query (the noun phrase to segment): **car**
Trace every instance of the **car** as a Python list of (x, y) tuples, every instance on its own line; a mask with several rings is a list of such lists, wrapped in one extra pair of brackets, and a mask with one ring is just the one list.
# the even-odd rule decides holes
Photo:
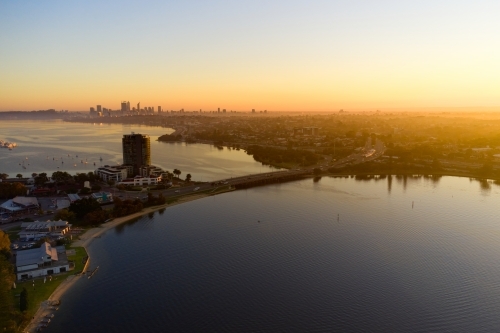
[(180, 192), (180, 190), (176, 190), (173, 192), (178, 193)]
[(47, 318), (53, 318), (54, 316), (54, 314), (48, 314), (44, 316)]
[(195, 191), (199, 190), (200, 187), (195, 187), (193, 191)]

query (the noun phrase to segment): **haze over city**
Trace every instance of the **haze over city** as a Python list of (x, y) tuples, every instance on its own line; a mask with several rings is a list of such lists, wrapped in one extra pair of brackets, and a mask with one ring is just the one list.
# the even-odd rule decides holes
[(5, 1), (0, 4), (0, 63), (0, 111), (48, 109), (82, 111), (97, 103), (118, 110), (120, 100), (142, 101), (154, 106), (161, 105), (166, 109), (213, 110), (219, 107), (234, 110), (313, 111), (336, 111), (340, 109), (426, 108), (457, 107), (486, 107), (490, 110), (499, 110), (500, 64), (497, 60), (500, 46), (496, 41), (500, 25), (497, 15), (500, 10), (499, 1), (423, 1), (415, 2), (382, 0), (377, 2), (357, 1), (186, 1), (180, 2), (166, 1), (95, 1), (80, 3), (62, 1), (20, 2)]

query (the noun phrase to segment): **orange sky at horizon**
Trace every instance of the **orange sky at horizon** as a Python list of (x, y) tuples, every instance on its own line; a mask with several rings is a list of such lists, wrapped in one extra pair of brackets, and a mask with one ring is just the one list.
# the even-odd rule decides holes
[(439, 3), (429, 0), (412, 3), (385, 0), (375, 3), (314, 0), (310, 2), (296, 0), (269, 3), (259, 0), (230, 3), (218, 0), (213, 3), (193, 2), (154, 2), (146, 6), (133, 2), (97, 2), (77, 4), (50, 0), (43, 3), (22, 4), (10, 1), (0, 4), (0, 31), (0, 45), (9, 45), (0, 51), (0, 111), (26, 111), (47, 109), (85, 111), (98, 105), (114, 110), (120, 109), (121, 100), (167, 110), (244, 110), (295, 111), (335, 111), (341, 109), (371, 110), (386, 109), (485, 107), (494, 108), (500, 106), (500, 63), (497, 56), (500, 52), (500, 43), (496, 42), (500, 24), (495, 13), (500, 12), (500, 2), (486, 1), (474, 4), (445, 0)]

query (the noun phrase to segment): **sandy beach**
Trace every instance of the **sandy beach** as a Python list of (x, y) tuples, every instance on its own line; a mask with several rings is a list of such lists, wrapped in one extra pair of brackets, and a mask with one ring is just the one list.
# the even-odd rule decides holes
[[(109, 222), (105, 223), (98, 227), (87, 230), (84, 234), (80, 235), (78, 240), (77, 240), (72, 243), (72, 247), (83, 247), (86, 249), (94, 239), (98, 237), (107, 231), (121, 224), (131, 220), (162, 209), (171, 207), (188, 202), (214, 195), (232, 191), (230, 189), (223, 191), (219, 191), (215, 193), (203, 193), (181, 197), (174, 203), (145, 208), (140, 212), (122, 217), (116, 218)], [(50, 309), (52, 302), (60, 300), (63, 294), (73, 286), (78, 279), (87, 277), (84, 275), (70, 275), (61, 283), (51, 295), (47, 301), (42, 302), (38, 310), (33, 318), (23, 332), (35, 332), (37, 325), (46, 314), (53, 313)], [(90, 256), (83, 270), (85, 272), (91, 260)]]

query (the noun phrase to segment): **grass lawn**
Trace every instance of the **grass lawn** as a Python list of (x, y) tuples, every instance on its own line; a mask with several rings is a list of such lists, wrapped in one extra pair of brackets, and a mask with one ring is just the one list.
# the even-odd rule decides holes
[(16, 289), (12, 289), (12, 297), (14, 297), (14, 307), (19, 309), (19, 303), (20, 299), (19, 295), (23, 288), (27, 288), (29, 304), (27, 314), (27, 318), (33, 317), (42, 302), (48, 299), (61, 282), (65, 280), (68, 276), (81, 273), (84, 267), (83, 258), (88, 255), (83, 247), (72, 247), (74, 248), (67, 247), (68, 250), (75, 250), (75, 255), (68, 256), (68, 260), (75, 262), (75, 269), (66, 273), (54, 275), (52, 277), (52, 281), (47, 277), (45, 284), (43, 277), (21, 282), (16, 282)]

